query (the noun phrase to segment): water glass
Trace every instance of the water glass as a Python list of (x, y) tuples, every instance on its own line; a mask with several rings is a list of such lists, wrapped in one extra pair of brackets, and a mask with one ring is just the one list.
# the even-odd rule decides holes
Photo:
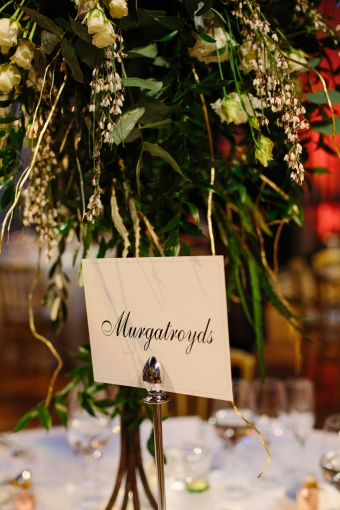
[(202, 492), (209, 488), (208, 475), (212, 459), (212, 451), (205, 443), (200, 441), (190, 442), (186, 441), (168, 448), (165, 451), (167, 461), (166, 468), (168, 474), (171, 482), (171, 488), (174, 490), (181, 490), (186, 489), (192, 492)]
[(293, 377), (286, 379), (287, 409), (289, 417), (290, 427), (299, 444), (303, 447), (313, 428), (315, 420), (314, 407), (314, 386), (312, 381), (306, 378)]
[(255, 414), (254, 420), (257, 427), (263, 436), (266, 442), (269, 444), (273, 436), (281, 436), (285, 427), (287, 406), (287, 400), (284, 382), (279, 379), (269, 377), (264, 380), (256, 379), (252, 382), (252, 386), (254, 394), (254, 405), (253, 409)]

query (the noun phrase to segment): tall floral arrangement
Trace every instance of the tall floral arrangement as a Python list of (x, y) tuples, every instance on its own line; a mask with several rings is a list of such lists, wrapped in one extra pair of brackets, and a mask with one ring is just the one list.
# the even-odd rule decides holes
[[(292, 221), (302, 226), (301, 201), (305, 176), (307, 153), (304, 148), (311, 117), (322, 114), (322, 133), (336, 133), (335, 120), (329, 94), (319, 68), (323, 56), (329, 60), (327, 49), (338, 49), (338, 28), (322, 15), (317, 3), (307, 0), (267, 1), (243, 0), (170, 0), (163, 2), (148, 0), (65, 0), (61, 2), (22, 0), (19, 5), (10, 0), (0, 7), (0, 102), (2, 116), (0, 120), (0, 185), (4, 191), (0, 206), (7, 211), (1, 230), (1, 243), (16, 208), (23, 225), (36, 230), (41, 250), (51, 263), (51, 282), (46, 297), (55, 330), (65, 322), (66, 279), (62, 264), (64, 251), (71, 237), (79, 241), (73, 260), (78, 265), (94, 243), (100, 257), (188, 256), (196, 238), (209, 240), (212, 255), (218, 250), (225, 255), (228, 300), (241, 303), (256, 336), (260, 366), (263, 371), (262, 303), (268, 300), (299, 330), (298, 319), (281, 296), (275, 280), (277, 249), (282, 227)], [(47, 408), (54, 397), (57, 410), (64, 412), (61, 394), (53, 397), (51, 389), (44, 408), (38, 408), (43, 424), (49, 423)], [(79, 357), (87, 364), (75, 372), (75, 378), (91, 378), (89, 349), (84, 347)], [(265, 237), (273, 237), (274, 269), (266, 262)], [(321, 93), (308, 89), (313, 75), (320, 79)], [(84, 404), (91, 412), (96, 405), (91, 396), (84, 396)]]

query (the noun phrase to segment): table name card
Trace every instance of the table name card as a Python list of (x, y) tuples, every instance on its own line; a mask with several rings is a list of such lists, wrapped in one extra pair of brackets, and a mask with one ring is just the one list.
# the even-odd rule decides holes
[(229, 344), (228, 335), (225, 282), (223, 257), (200, 257), (108, 259), (84, 259), (83, 265), (85, 293), (95, 381), (116, 384), (143, 387), (141, 373), (148, 356), (155, 356), (162, 364), (164, 375), (163, 391), (168, 391), (228, 400), (232, 399)]
[(124, 319), (125, 310), (120, 316), (114, 327), (112, 327), (112, 323), (108, 320), (105, 320), (102, 324), (102, 331), (107, 337), (116, 331), (116, 336), (119, 336), (121, 332), (123, 337), (136, 338), (140, 339), (142, 336), (146, 340), (144, 344), (144, 351), (148, 350), (152, 339), (170, 341), (176, 339), (181, 342), (186, 339), (190, 343), (185, 350), (186, 354), (190, 354), (192, 348), (195, 342), (211, 344), (213, 340), (212, 334), (212, 330), (207, 334), (211, 319), (208, 319), (205, 330), (200, 332), (188, 330), (186, 333), (184, 330), (173, 329), (170, 320), (165, 328), (155, 328), (149, 327), (145, 328), (133, 326), (128, 328), (128, 321), (130, 314), (130, 310)]

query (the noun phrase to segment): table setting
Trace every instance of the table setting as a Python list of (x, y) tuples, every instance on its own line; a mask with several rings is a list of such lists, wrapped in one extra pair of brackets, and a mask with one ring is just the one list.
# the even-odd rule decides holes
[[(260, 437), (238, 417), (227, 401), (224, 411), (220, 402), (215, 401), (209, 421), (193, 416), (168, 418), (163, 423), (163, 440), (165, 457), (165, 490), (168, 510), (183, 510), (193, 505), (196, 510), (282, 510), (300, 510), (295, 494), (301, 490), (306, 476), (314, 476), (317, 482), (318, 510), (338, 510), (340, 506), (339, 480), (337, 473), (340, 446), (339, 435), (340, 415), (332, 415), (326, 419), (323, 430), (307, 429), (305, 424), (314, 422), (303, 417), (290, 393), (292, 385), (310, 389), (310, 381), (302, 379), (282, 381), (270, 378), (265, 382), (233, 381), (234, 397), (240, 411), (261, 429), (261, 424), (268, 424), (263, 429), (263, 435), (271, 451), (271, 461), (266, 471), (258, 478), (267, 459)], [(117, 473), (120, 447), (120, 426), (118, 416), (108, 424), (101, 415), (94, 418), (79, 410), (72, 403), (68, 428), (53, 427), (48, 433), (42, 429), (29, 429), (14, 435), (2, 434), (0, 444), (0, 509), (5, 510), (79, 510), (84, 509), (103, 510), (111, 493), (114, 478)], [(145, 419), (140, 428), (143, 462), (151, 490), (155, 493), (157, 489), (155, 462), (145, 447), (152, 427), (151, 422)], [(264, 397), (269, 391), (274, 416), (265, 421)], [(296, 433), (297, 413), (301, 421), (299, 439), (304, 429), (303, 457)], [(141, 492), (141, 508), (147, 510), (151, 507)], [(123, 486), (117, 499), (118, 506), (124, 495)], [(281, 413), (273, 403), (279, 401), (283, 407)], [(289, 406), (284, 408), (286, 396)]]

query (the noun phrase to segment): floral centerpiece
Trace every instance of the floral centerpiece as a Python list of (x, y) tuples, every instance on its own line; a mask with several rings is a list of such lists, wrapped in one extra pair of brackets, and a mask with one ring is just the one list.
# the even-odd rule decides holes
[[(302, 333), (299, 321), (282, 297), (276, 283), (277, 250), (282, 227), (292, 221), (302, 226), (302, 200), (305, 175), (314, 171), (304, 167), (308, 155), (304, 147), (311, 119), (322, 116), (323, 133), (337, 133), (331, 101), (319, 68), (328, 51), (338, 49), (338, 27), (322, 15), (317, 3), (306, 0), (268, 1), (240, 0), (171, 0), (162, 3), (149, 0), (66, 0), (61, 2), (22, 0), (19, 5), (10, 0), (0, 7), (0, 103), (1, 109), (0, 130), (1, 155), (0, 185), (3, 190), (1, 208), (7, 210), (1, 231), (1, 243), (16, 208), (24, 227), (35, 228), (44, 256), (53, 262), (46, 297), (55, 331), (65, 322), (67, 280), (61, 261), (70, 238), (79, 240), (74, 259), (78, 265), (94, 242), (100, 257), (188, 256), (195, 239), (209, 239), (212, 256), (217, 249), (225, 255), (228, 300), (240, 302), (255, 332), (260, 366), (263, 374), (262, 304), (267, 299)], [(46, 427), (50, 425), (49, 406), (53, 401), (58, 412), (64, 417), (63, 394), (53, 394), (53, 383), (45, 403), (25, 416), (18, 429), (37, 413)], [(90, 353), (85, 346), (79, 356), (86, 364), (75, 371), (74, 379), (87, 378), (91, 388)], [(274, 269), (269, 266), (264, 246), (266, 237), (273, 237)], [(82, 395), (84, 406), (92, 413), (97, 405), (90, 392)], [(322, 93), (310, 90), (317, 77)], [(126, 401), (122, 391), (118, 406)], [(60, 358), (54, 379), (61, 367)]]

